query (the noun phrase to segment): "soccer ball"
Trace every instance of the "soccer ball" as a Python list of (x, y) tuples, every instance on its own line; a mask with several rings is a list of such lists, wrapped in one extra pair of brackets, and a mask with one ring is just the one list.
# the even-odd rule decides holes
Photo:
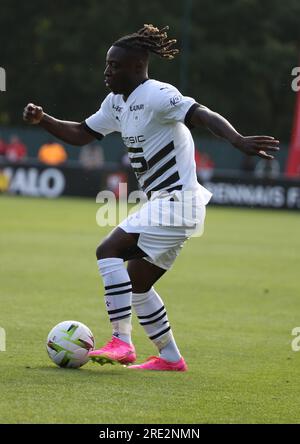
[(88, 352), (94, 349), (94, 338), (92, 333), (88, 327), (82, 323), (77, 321), (65, 321), (56, 325), (49, 333), (46, 346), (49, 357), (55, 364), (61, 367), (77, 368), (82, 366), (89, 361)]

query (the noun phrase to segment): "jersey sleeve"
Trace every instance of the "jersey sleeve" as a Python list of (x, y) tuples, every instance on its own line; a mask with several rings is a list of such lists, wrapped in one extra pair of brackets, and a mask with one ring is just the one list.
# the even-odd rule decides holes
[(86, 119), (84, 123), (86, 130), (93, 134), (96, 138), (100, 139), (104, 136), (116, 131), (120, 131), (116, 120), (112, 113), (112, 109), (111, 94), (109, 94), (102, 103), (98, 111)]
[(158, 121), (162, 123), (177, 122), (181, 122), (187, 124), (187, 119), (195, 107), (200, 106), (193, 98), (182, 95), (174, 86), (166, 84), (167, 85), (162, 84), (155, 92), (151, 97), (150, 101), (154, 114)]

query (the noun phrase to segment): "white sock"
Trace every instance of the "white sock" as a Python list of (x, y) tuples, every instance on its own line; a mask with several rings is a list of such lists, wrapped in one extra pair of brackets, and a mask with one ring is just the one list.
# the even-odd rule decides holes
[(119, 258), (109, 258), (105, 259), (101, 259), (97, 261), (99, 272), (103, 279), (105, 290), (105, 301), (108, 314), (113, 327), (113, 335), (126, 342), (131, 344), (131, 315), (132, 293), (132, 285), (126, 268), (123, 259)]
[(167, 360), (167, 361), (176, 362), (181, 358), (181, 356), (173, 336), (168, 320), (167, 314), (162, 300), (153, 287), (146, 293), (132, 293), (132, 304), (134, 307), (140, 323), (145, 330), (149, 338), (155, 344), (159, 351), (160, 357)]

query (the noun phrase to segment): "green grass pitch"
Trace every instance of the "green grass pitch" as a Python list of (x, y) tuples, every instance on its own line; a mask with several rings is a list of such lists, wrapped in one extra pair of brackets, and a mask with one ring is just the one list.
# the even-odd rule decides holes
[[(299, 253), (300, 249), (299, 214), (275, 211), (208, 208), (205, 235), (201, 238), (195, 238), (188, 241), (172, 270), (163, 277), (156, 287), (164, 300), (178, 345), (189, 366), (188, 373), (138, 373), (119, 366), (99, 366), (90, 362), (80, 370), (58, 369), (49, 359), (45, 350), (45, 340), (50, 329), (61, 320), (75, 319), (87, 324), (94, 333), (98, 347), (111, 337), (103, 300), (103, 287), (97, 272), (94, 253), (97, 244), (107, 232), (96, 225), (95, 218), (98, 207), (94, 201), (75, 199), (47, 200), (1, 196), (0, 201), (0, 326), (5, 328), (7, 337), (6, 352), (0, 352), (0, 423), (300, 423), (300, 354), (291, 350), (292, 329), (300, 325)], [(133, 338), (138, 351), (138, 362), (155, 353), (154, 348), (134, 318)]]

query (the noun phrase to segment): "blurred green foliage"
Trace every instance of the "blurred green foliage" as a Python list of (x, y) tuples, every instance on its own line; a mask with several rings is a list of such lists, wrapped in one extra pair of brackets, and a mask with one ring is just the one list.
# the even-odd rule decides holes
[[(153, 58), (149, 76), (175, 84), (184, 93), (224, 115), (243, 133), (269, 133), (285, 141), (289, 140), (295, 99), (295, 94), (291, 88), (291, 69), (300, 64), (300, 0), (173, 0), (147, 1), (139, 0), (87, 0), (83, 2), (64, 0), (50, 2), (33, 0), (22, 2), (15, 0), (0, 0), (0, 63), (7, 71), (7, 91), (0, 94), (0, 124), (20, 125), (23, 107), (30, 101), (42, 105), (47, 112), (59, 118), (80, 121), (95, 111), (107, 93), (103, 81), (103, 73), (106, 52), (114, 40), (125, 34), (133, 32), (146, 23), (152, 23), (158, 26), (170, 25), (170, 37), (177, 38), (179, 47), (186, 48), (173, 62)], [(185, 16), (189, 4), (191, 9), (189, 18)]]

